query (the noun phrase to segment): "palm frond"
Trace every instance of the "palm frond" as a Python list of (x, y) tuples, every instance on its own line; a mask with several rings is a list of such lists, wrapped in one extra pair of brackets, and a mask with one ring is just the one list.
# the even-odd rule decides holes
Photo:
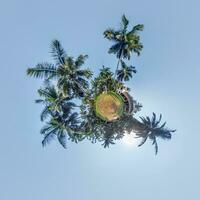
[(48, 87), (38, 89), (38, 93), (40, 96), (45, 98), (46, 100), (51, 98), (52, 99), (57, 99), (58, 97), (58, 93), (55, 87), (56, 86), (50, 85), (52, 86), (46, 86)]
[(144, 29), (144, 25), (142, 24), (137, 24), (137, 25), (133, 27), (131, 31), (128, 33), (134, 34), (138, 32), (139, 31), (143, 31)]
[(88, 58), (88, 55), (79, 55), (75, 62), (75, 65), (78, 67), (82, 66), (87, 58)]
[(53, 40), (51, 44), (51, 52), (52, 56), (55, 60), (57, 65), (64, 65), (65, 63), (65, 59), (66, 55), (65, 51), (60, 42), (61, 41), (55, 40)]
[[(109, 48), (108, 53), (112, 54), (116, 54), (117, 53), (121, 51), (122, 44), (121, 43), (117, 43), (113, 45)], [(118, 58), (120, 57), (120, 53), (119, 53)]]
[(104, 140), (103, 144), (102, 144), (104, 148), (107, 148), (111, 145), (115, 144), (114, 139), (113, 137), (105, 137)]
[(34, 101), (36, 102), (34, 103), (42, 103), (46, 102), (42, 99), (38, 99)]
[(126, 31), (126, 30), (128, 26), (129, 22), (125, 15), (123, 15), (122, 18), (122, 23), (124, 31)]
[(62, 104), (62, 108), (64, 109), (67, 108), (65, 109), (72, 108), (76, 107), (76, 105), (74, 102), (68, 101), (64, 101)]
[(136, 49), (135, 47), (133, 50), (139, 57), (140, 55), (140, 53), (143, 47), (143, 45), (138, 45)]
[(47, 79), (51, 77), (55, 77), (57, 73), (57, 71), (56, 67), (52, 64), (46, 62), (44, 63), (40, 63), (35, 66), (37, 67), (32, 68), (28, 68), (27, 71), (27, 75), (37, 78), (43, 78)]
[(141, 146), (147, 141), (148, 137), (147, 135), (145, 138), (144, 136), (141, 142), (138, 146), (140, 147)]
[(78, 117), (78, 113), (74, 112), (76, 113), (72, 113), (68, 118), (66, 122), (68, 125), (69, 123), (71, 127), (72, 127), (76, 126), (79, 122)]
[(74, 103), (70, 102), (66, 102), (62, 104), (62, 108), (63, 116), (64, 119), (68, 118), (71, 113), (71, 110), (77, 105)]
[(52, 131), (46, 134), (45, 135), (42, 141), (42, 143), (43, 147), (50, 143), (54, 138), (55, 140), (55, 135), (54, 131)]
[(41, 128), (40, 133), (40, 134), (44, 135), (49, 132), (52, 128), (49, 124), (48, 122), (46, 125)]
[(51, 113), (51, 111), (50, 111), (48, 106), (45, 106), (45, 107), (42, 111), (40, 115), (41, 122), (42, 121), (44, 121)]
[(63, 148), (67, 148), (66, 145), (66, 133), (65, 135), (64, 131), (59, 131), (58, 136), (57, 134), (57, 138), (59, 142), (63, 147)]
[(82, 76), (87, 78), (91, 78), (93, 74), (91, 70), (89, 69), (86, 69), (82, 70), (78, 70), (77, 73), (78, 76)]
[(155, 136), (152, 144), (153, 145), (154, 145), (155, 149), (155, 153), (157, 156), (158, 150), (158, 146), (157, 141)]

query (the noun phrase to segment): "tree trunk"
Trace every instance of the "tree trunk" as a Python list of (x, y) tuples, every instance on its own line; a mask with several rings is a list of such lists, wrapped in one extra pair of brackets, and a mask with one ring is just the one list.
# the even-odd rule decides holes
[(114, 78), (115, 80), (119, 66), (121, 59), (120, 57), (117, 64), (117, 67), (115, 71)]
[(141, 133), (141, 134), (145, 132), (146, 130), (146, 129), (145, 125), (135, 118), (132, 118), (130, 125), (130, 129), (135, 133)]

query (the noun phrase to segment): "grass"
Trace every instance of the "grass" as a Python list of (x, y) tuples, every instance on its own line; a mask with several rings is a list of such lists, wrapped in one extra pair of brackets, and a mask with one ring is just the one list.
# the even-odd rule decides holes
[(114, 92), (104, 92), (97, 96), (95, 102), (95, 107), (96, 115), (102, 119), (102, 120), (109, 121), (113, 121), (119, 118), (123, 114), (124, 108), (124, 102), (122, 97), (118, 94)]

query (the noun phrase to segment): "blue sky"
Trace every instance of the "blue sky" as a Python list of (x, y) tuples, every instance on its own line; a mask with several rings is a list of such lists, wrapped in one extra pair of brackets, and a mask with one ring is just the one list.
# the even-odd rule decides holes
[[(196, 0), (161, 0), (147, 1), (125, 0), (77, 1), (59, 0), (55, 1), (45, 0), (41, 1), (11, 0), (0, 1), (0, 56), (1, 60), (0, 87), (1, 94), (0, 105), (1, 138), (0, 143), (0, 200), (53, 200), (57, 199), (88, 200), (130, 200), (134, 199), (143, 200), (177, 200), (200, 199), (199, 183), (200, 179), (200, 167), (199, 144), (200, 138), (199, 129), (200, 95), (199, 91), (200, 79), (199, 57), (200, 53), (200, 39), (199, 12), (200, 2)], [(85, 53), (89, 55), (89, 59), (86, 64), (96, 70), (104, 64), (114, 69), (116, 62), (115, 57), (107, 54), (110, 43), (103, 38), (102, 33), (107, 27), (117, 27), (124, 12), (133, 24), (144, 23), (145, 29), (142, 35), (144, 50), (139, 58), (133, 57), (132, 63), (137, 67), (138, 73), (129, 85), (132, 89), (132, 95), (144, 105), (143, 110), (136, 116), (149, 115), (153, 112), (162, 113), (169, 127), (178, 129), (170, 142), (159, 141), (159, 155), (155, 157), (153, 147), (148, 143), (140, 148), (126, 146), (122, 144), (115, 145), (108, 149), (103, 149), (100, 144), (91, 144), (86, 141), (78, 145), (68, 143), (68, 149), (65, 150), (55, 142), (43, 149), (41, 145), (41, 137), (39, 130), (42, 125), (38, 118), (42, 107), (33, 103), (37, 96), (36, 91), (41, 82), (37, 80), (26, 77), (26, 69), (40, 61), (50, 60), (49, 51), (49, 44), (52, 39), (57, 38), (61, 41), (68, 54), (76, 56), (80, 53)]]

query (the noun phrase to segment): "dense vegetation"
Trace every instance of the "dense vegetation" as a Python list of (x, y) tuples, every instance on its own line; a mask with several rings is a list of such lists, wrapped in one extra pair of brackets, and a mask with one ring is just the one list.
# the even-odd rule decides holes
[(130, 60), (132, 52), (139, 56), (143, 46), (140, 40), (139, 32), (143, 30), (143, 25), (139, 24), (128, 29), (129, 22), (123, 14), (121, 28), (117, 30), (111, 29), (107, 29), (104, 33), (104, 37), (113, 43), (109, 49), (108, 53), (116, 55), (118, 60), (115, 72), (112, 72), (110, 68), (103, 66), (95, 77), (90, 68), (84, 67), (85, 61), (88, 57), (87, 55), (80, 55), (75, 59), (71, 56), (67, 55), (59, 40), (52, 41), (51, 46), (51, 54), (54, 60), (54, 64), (46, 62), (37, 64), (34, 68), (28, 68), (27, 73), (31, 77), (41, 78), (45, 81), (42, 86), (38, 91), (40, 98), (35, 102), (43, 105), (43, 109), (40, 118), (45, 124), (41, 131), (43, 138), (42, 144), (44, 146), (56, 137), (61, 145), (66, 148), (66, 140), (78, 143), (84, 139), (88, 139), (92, 142), (101, 142), (104, 147), (109, 147), (110, 144), (114, 144), (115, 140), (119, 140), (126, 134), (130, 134), (132, 131), (136, 133), (137, 137), (142, 139), (140, 146), (150, 139), (155, 148), (156, 155), (158, 151), (157, 138), (167, 139), (171, 139), (171, 133), (175, 131), (165, 127), (165, 123), (160, 125), (162, 116), (157, 119), (155, 114), (151, 117), (142, 117), (138, 121), (133, 115), (141, 109), (141, 105), (133, 99), (133, 113), (123, 113), (118, 119), (111, 122), (101, 118), (96, 114), (95, 105), (95, 100), (99, 94), (108, 92), (131, 91), (125, 86), (124, 82), (129, 81), (137, 71), (134, 66), (126, 64), (126, 60)]

